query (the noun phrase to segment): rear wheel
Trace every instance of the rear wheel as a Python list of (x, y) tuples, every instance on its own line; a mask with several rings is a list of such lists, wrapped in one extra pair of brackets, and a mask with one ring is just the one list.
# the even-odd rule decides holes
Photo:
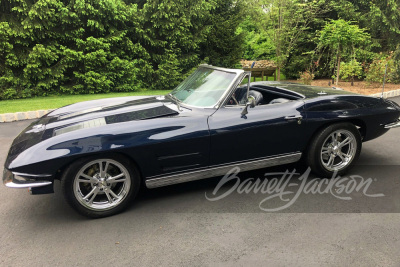
[(140, 178), (138, 172), (126, 158), (117, 155), (110, 157), (97, 157), (80, 160), (72, 164), (65, 172), (61, 181), (62, 188), (64, 196), (69, 204), (77, 211), (85, 216), (96, 218), (109, 216), (120, 212), (128, 206), (136, 195), (140, 185)]
[(336, 171), (339, 176), (340, 175), (346, 172), (353, 164), (357, 159), (360, 153), (362, 144), (361, 136), (357, 128), (352, 123), (339, 123), (328, 126), (317, 133), (311, 143), (307, 156), (307, 163), (315, 173), (324, 177), (331, 177)]

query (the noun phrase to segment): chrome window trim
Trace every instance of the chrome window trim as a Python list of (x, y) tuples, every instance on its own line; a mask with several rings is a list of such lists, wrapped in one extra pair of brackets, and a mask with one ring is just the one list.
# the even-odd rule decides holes
[(230, 98), (233, 94), (237, 88), (241, 83), (247, 75), (249, 76), (247, 86), (247, 97), (245, 98), (248, 98), (249, 90), (250, 88), (251, 72), (245, 71), (247, 72), (244, 72), (235, 84), (230, 88), (229, 93), (227, 93), (226, 98), (222, 100), (219, 106), (217, 106), (217, 108), (220, 107), (220, 108), (224, 107), (240, 107), (242, 108), (246, 106), (246, 104), (240, 105), (231, 105), (227, 106), (227, 103)]
[(224, 175), (232, 168), (237, 166), (241, 168), (241, 171), (246, 171), (263, 168), (286, 164), (295, 162), (301, 159), (302, 153), (300, 152), (295, 152), (293, 153), (285, 154), (272, 157), (254, 159), (254, 160), (231, 163), (224, 165), (218, 165), (203, 169), (186, 172), (182, 173), (172, 174), (159, 177), (150, 177), (144, 182), (148, 188), (154, 188), (192, 181), (198, 180)]

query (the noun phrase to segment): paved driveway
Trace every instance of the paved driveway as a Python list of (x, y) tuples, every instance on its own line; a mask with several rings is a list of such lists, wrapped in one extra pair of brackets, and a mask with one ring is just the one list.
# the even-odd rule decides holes
[[(232, 194), (223, 200), (211, 202), (205, 199), (205, 193), (212, 197), (212, 192), (220, 180), (219, 178), (151, 190), (143, 190), (137, 202), (124, 213), (109, 218), (90, 220), (77, 215), (63, 200), (58, 182), (55, 187), (55, 194), (32, 196), (25, 190), (12, 190), (0, 185), (0, 266), (42, 266), (59, 265), (64, 266), (85, 265), (89, 266), (166, 265), (196, 266), (201, 265), (246, 265), (250, 266), (303, 265), (308, 266), (331, 265), (400, 266), (400, 198), (399, 194), (400, 138), (400, 129), (394, 129), (378, 139), (365, 143), (358, 164), (351, 173), (374, 178), (374, 186), (369, 193), (384, 193), (385, 197), (375, 198), (367, 197), (359, 192), (351, 194), (352, 200), (340, 200), (330, 194), (314, 195), (302, 195), (290, 208), (277, 212), (265, 212), (259, 209), (260, 201), (267, 196), (258, 194)], [(0, 124), (0, 164), (3, 165), (10, 142), (30, 121)], [(300, 167), (295, 165), (240, 174), (240, 179), (262, 177), (265, 173)], [(278, 200), (272, 200), (271, 205), (279, 205)]]

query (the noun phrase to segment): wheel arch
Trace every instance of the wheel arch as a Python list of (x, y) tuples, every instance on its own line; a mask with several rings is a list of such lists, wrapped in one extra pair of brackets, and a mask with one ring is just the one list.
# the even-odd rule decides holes
[(352, 118), (350, 119), (344, 119), (328, 122), (325, 123), (319, 126), (313, 133), (309, 139), (305, 148), (303, 152), (304, 155), (306, 155), (309, 148), (316, 135), (321, 131), (327, 127), (334, 124), (341, 123), (351, 123), (356, 126), (361, 135), (361, 139), (362, 141), (367, 132), (367, 127), (365, 122), (361, 119), (356, 118)]
[(79, 160), (86, 158), (93, 157), (99, 155), (105, 156), (110, 155), (114, 155), (121, 156), (129, 160), (133, 165), (139, 173), (141, 182), (145, 183), (144, 182), (144, 177), (142, 171), (140, 167), (137, 163), (134, 158), (133, 158), (127, 153), (125, 153), (121, 151), (107, 151), (109, 152), (104, 152), (93, 154), (85, 155), (81, 155), (72, 159), (71, 159), (65, 163), (59, 168), (58, 169), (55, 174), (54, 177), (55, 180), (61, 180), (61, 177), (62, 179), (64, 173), (69, 166), (70, 165)]

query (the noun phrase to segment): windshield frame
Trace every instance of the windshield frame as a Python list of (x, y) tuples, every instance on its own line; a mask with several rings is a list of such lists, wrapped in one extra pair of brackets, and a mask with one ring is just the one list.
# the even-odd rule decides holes
[[(232, 69), (217, 67), (205, 64), (201, 64), (198, 68), (204, 68), (216, 70), (229, 73), (235, 74), (235, 77), (233, 78), (231, 83), (230, 83), (225, 91), (217, 101), (216, 103), (210, 106), (198, 106), (187, 104), (181, 101), (179, 101), (179, 105), (184, 107), (203, 108), (201, 109), (209, 108), (213, 108), (217, 109), (224, 101), (227, 96), (231, 93), (232, 88), (236, 86), (238, 82), (237, 81), (241, 79), (245, 72), (243, 69)], [(176, 88), (166, 95), (167, 96), (175, 102), (177, 101), (176, 99), (171, 97), (170, 95)], [(185, 80), (183, 82), (187, 80), (185, 78)]]

